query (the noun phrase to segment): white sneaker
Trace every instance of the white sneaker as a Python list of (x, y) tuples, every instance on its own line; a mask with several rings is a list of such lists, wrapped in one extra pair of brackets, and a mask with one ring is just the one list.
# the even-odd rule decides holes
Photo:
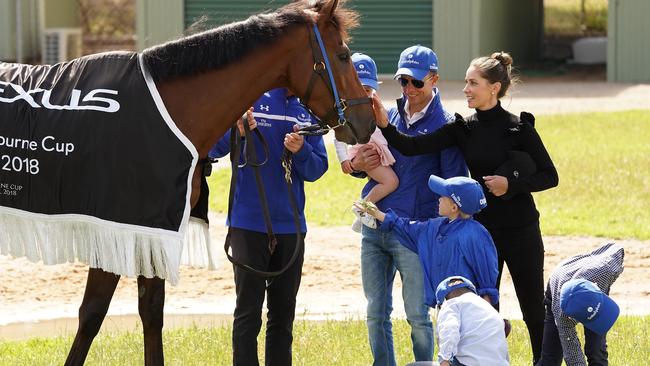
[(360, 220), (362, 224), (370, 228), (374, 229), (378, 228), (377, 227), (376, 219), (372, 216), (365, 213), (361, 213)]
[(362, 229), (362, 224), (360, 218), (356, 218), (351, 227), (352, 230), (357, 233), (361, 233)]

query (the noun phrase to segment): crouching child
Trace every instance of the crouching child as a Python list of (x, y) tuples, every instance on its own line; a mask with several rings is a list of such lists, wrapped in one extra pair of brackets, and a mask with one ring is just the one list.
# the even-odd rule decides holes
[(461, 276), (453, 276), (445, 279), (438, 285), (436, 292), (437, 303), (440, 308), (437, 318), (437, 331), (439, 350), (438, 356), (441, 366), (459, 366), (490, 365), (494, 366), (509, 365), (509, 358), (503, 319), (495, 309), (477, 295), (475, 286), (467, 279)]

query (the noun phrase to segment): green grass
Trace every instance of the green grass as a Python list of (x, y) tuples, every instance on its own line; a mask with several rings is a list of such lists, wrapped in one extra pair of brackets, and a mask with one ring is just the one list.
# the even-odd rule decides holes
[[(368, 345), (365, 322), (357, 320), (343, 321), (296, 321), (294, 328), (293, 358), (296, 365), (339, 365), (343, 366), (366, 365), (372, 363)], [(230, 324), (221, 327), (209, 328), (194, 327), (164, 331), (165, 360), (167, 365), (231, 365)], [(650, 359), (650, 316), (638, 317), (621, 317), (608, 335), (609, 362), (613, 365), (643, 365)], [(58, 337), (6, 342), (0, 341), (0, 365), (47, 365), (62, 364), (72, 342), (73, 337)], [(137, 329), (129, 332), (106, 334), (100, 333), (90, 350), (86, 365), (143, 365), (143, 344), (141, 331)], [(511, 365), (527, 365), (531, 358), (527, 334), (523, 321), (513, 321), (513, 330), (508, 340)], [(412, 361), (408, 323), (402, 319), (394, 322), (395, 349), (399, 366)], [(264, 329), (259, 339), (260, 348), (259, 355), (263, 358)]]
[(546, 34), (563, 35), (571, 35), (592, 34), (605, 35), (607, 31), (608, 0), (585, 0), (585, 23), (583, 29), (580, 24), (581, 0), (545, 0), (544, 5), (544, 26)]
[[(613, 238), (623, 238), (650, 239), (650, 180), (647, 175), (650, 168), (650, 111), (627, 111), (606, 113), (588, 113), (542, 116), (538, 117), (536, 126), (559, 172), (560, 184), (556, 188), (535, 194), (536, 203), (541, 214), (542, 229), (545, 235), (586, 235)], [(328, 146), (330, 168), (322, 178), (315, 182), (306, 184), (307, 205), (306, 216), (310, 225), (348, 225), (353, 220), (348, 208), (357, 197), (366, 181), (342, 175), (332, 146)], [(210, 210), (226, 213), (227, 204), (227, 190), (230, 174), (228, 169), (215, 171), (210, 180), (211, 191)]]
[(535, 195), (536, 200), (542, 219), (542, 229), (545, 234), (562, 235), (589, 235), (612, 238), (650, 239), (650, 211), (650, 181), (647, 174), (650, 167), (650, 111), (630, 111), (628, 112), (575, 114), (569, 115), (545, 116), (539, 119), (538, 129), (558, 169), (560, 180), (559, 187)]

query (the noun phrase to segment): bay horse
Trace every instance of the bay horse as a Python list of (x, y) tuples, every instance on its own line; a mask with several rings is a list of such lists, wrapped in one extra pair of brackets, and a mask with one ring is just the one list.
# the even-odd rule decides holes
[[(275, 11), (254, 15), (243, 21), (232, 23), (144, 50), (138, 57), (153, 83), (161, 101), (176, 127), (195, 149), (194, 161), (205, 162), (209, 149), (262, 93), (273, 88), (285, 87), (302, 100), (315, 116), (334, 130), (338, 140), (351, 144), (367, 142), (375, 126), (373, 112), (350, 59), (350, 51), (346, 44), (349, 30), (358, 25), (358, 14), (337, 0), (302, 0), (288, 4)], [(121, 275), (128, 275), (90, 266), (85, 291), (79, 311), (79, 326), (65, 365), (80, 365), (84, 363), (93, 340), (100, 328)], [(138, 288), (138, 310), (142, 321), (144, 334), (144, 360), (146, 365), (160, 365), (164, 363), (162, 337), (165, 278), (144, 273), (136, 273)], [(202, 169), (192, 169), (189, 200), (193, 208), (200, 196)], [(69, 107), (79, 107), (80, 97), (73, 94)], [(28, 92), (23, 94), (23, 99), (28, 100)], [(135, 202), (143, 205), (149, 202)]]
[[(335, 0), (303, 1), (289, 4), (271, 13), (254, 15), (242, 22), (233, 23), (145, 50), (142, 56), (169, 113), (178, 127), (196, 148), (201, 158), (205, 159), (210, 148), (263, 92), (278, 87), (286, 87), (301, 98), (312, 112), (334, 129), (337, 139), (350, 144), (367, 142), (374, 128), (374, 116), (370, 104), (352, 104), (344, 111), (346, 123), (342, 123), (333, 106), (337, 104), (326, 75), (314, 73), (327, 71), (319, 60), (312, 27), (316, 26), (322, 38), (335, 84), (343, 100), (362, 100), (366, 97), (350, 58), (350, 51), (346, 44), (349, 30), (357, 25), (358, 15)], [(65, 365), (80, 365), (84, 362), (94, 337), (98, 333), (120, 276), (95, 268), (90, 268), (83, 300), (79, 310), (79, 327)], [(138, 310), (143, 323), (145, 365), (160, 365), (164, 363), (162, 336), (164, 295), (164, 279), (138, 276)], [(192, 181), (191, 206), (196, 205), (200, 192), (200, 169), (195, 169)]]

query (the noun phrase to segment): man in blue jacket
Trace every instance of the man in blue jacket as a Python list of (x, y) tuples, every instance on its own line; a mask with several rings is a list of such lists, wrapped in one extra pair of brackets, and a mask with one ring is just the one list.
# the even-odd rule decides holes
[[(392, 309), (392, 287), (396, 271), (400, 272), (403, 288), (402, 293), (407, 319), (410, 325), (415, 361), (430, 361), (433, 357), (433, 329), (424, 295), (424, 276), (417, 254), (402, 246), (393, 234), (364, 226), (362, 230), (361, 257), (362, 281), (367, 302), (367, 322), (370, 345), (374, 360), (373, 365), (396, 365), (393, 344), (392, 325), (390, 317)], [(395, 78), (401, 83), (403, 96), (397, 100), (397, 107), (388, 111), (389, 121), (401, 132), (409, 135), (426, 134), (432, 132), (453, 120), (453, 116), (443, 108), (436, 84), (439, 78), (437, 55), (430, 49), (419, 44), (406, 49), (401, 53)], [(403, 156), (396, 149), (390, 148), (396, 160), (393, 168), (400, 181), (399, 188), (377, 203), (380, 210), (385, 211), (390, 208), (399, 216), (420, 220), (425, 220), (437, 216), (438, 196), (427, 188), (427, 180), (431, 174), (446, 178), (467, 175), (467, 168), (460, 151), (455, 148), (445, 150), (441, 153), (421, 155), (410, 157)], [(370, 147), (362, 148), (351, 162), (352, 169), (356, 171), (367, 171), (379, 165), (379, 157)], [(363, 189), (361, 196), (365, 197), (375, 183), (371, 179)]]
[[(248, 166), (240, 170), (229, 224), (229, 236), (233, 258), (261, 271), (276, 271), (286, 265), (294, 252), (297, 235), (281, 162), (284, 147), (293, 153), (292, 170), (292, 190), (297, 202), (303, 240), (307, 229), (304, 214), (305, 197), (304, 181), (312, 182), (320, 178), (328, 168), (327, 156), (322, 136), (304, 137), (294, 133), (296, 126), (302, 127), (311, 124), (310, 116), (293, 96), (289, 96), (286, 89), (275, 89), (267, 92), (257, 100), (253, 106), (256, 127), (266, 139), (270, 150), (267, 163), (259, 169), (265, 189), (273, 228), (277, 241), (275, 249), (271, 252), (259, 197), (252, 168)], [(236, 302), (233, 327), (233, 365), (258, 365), (257, 348), (257, 338), (262, 322), (262, 305), (267, 294), (267, 319), (265, 360), (267, 365), (291, 365), (292, 326), (295, 315), (296, 296), (300, 285), (304, 251), (286, 272), (268, 281), (263, 278), (234, 266), (234, 275), (236, 290)], [(216, 158), (226, 155), (230, 150), (230, 134), (228, 133), (213, 147), (209, 155)], [(259, 158), (264, 159), (265, 153), (259, 140), (253, 137), (248, 143), (254, 143)]]

